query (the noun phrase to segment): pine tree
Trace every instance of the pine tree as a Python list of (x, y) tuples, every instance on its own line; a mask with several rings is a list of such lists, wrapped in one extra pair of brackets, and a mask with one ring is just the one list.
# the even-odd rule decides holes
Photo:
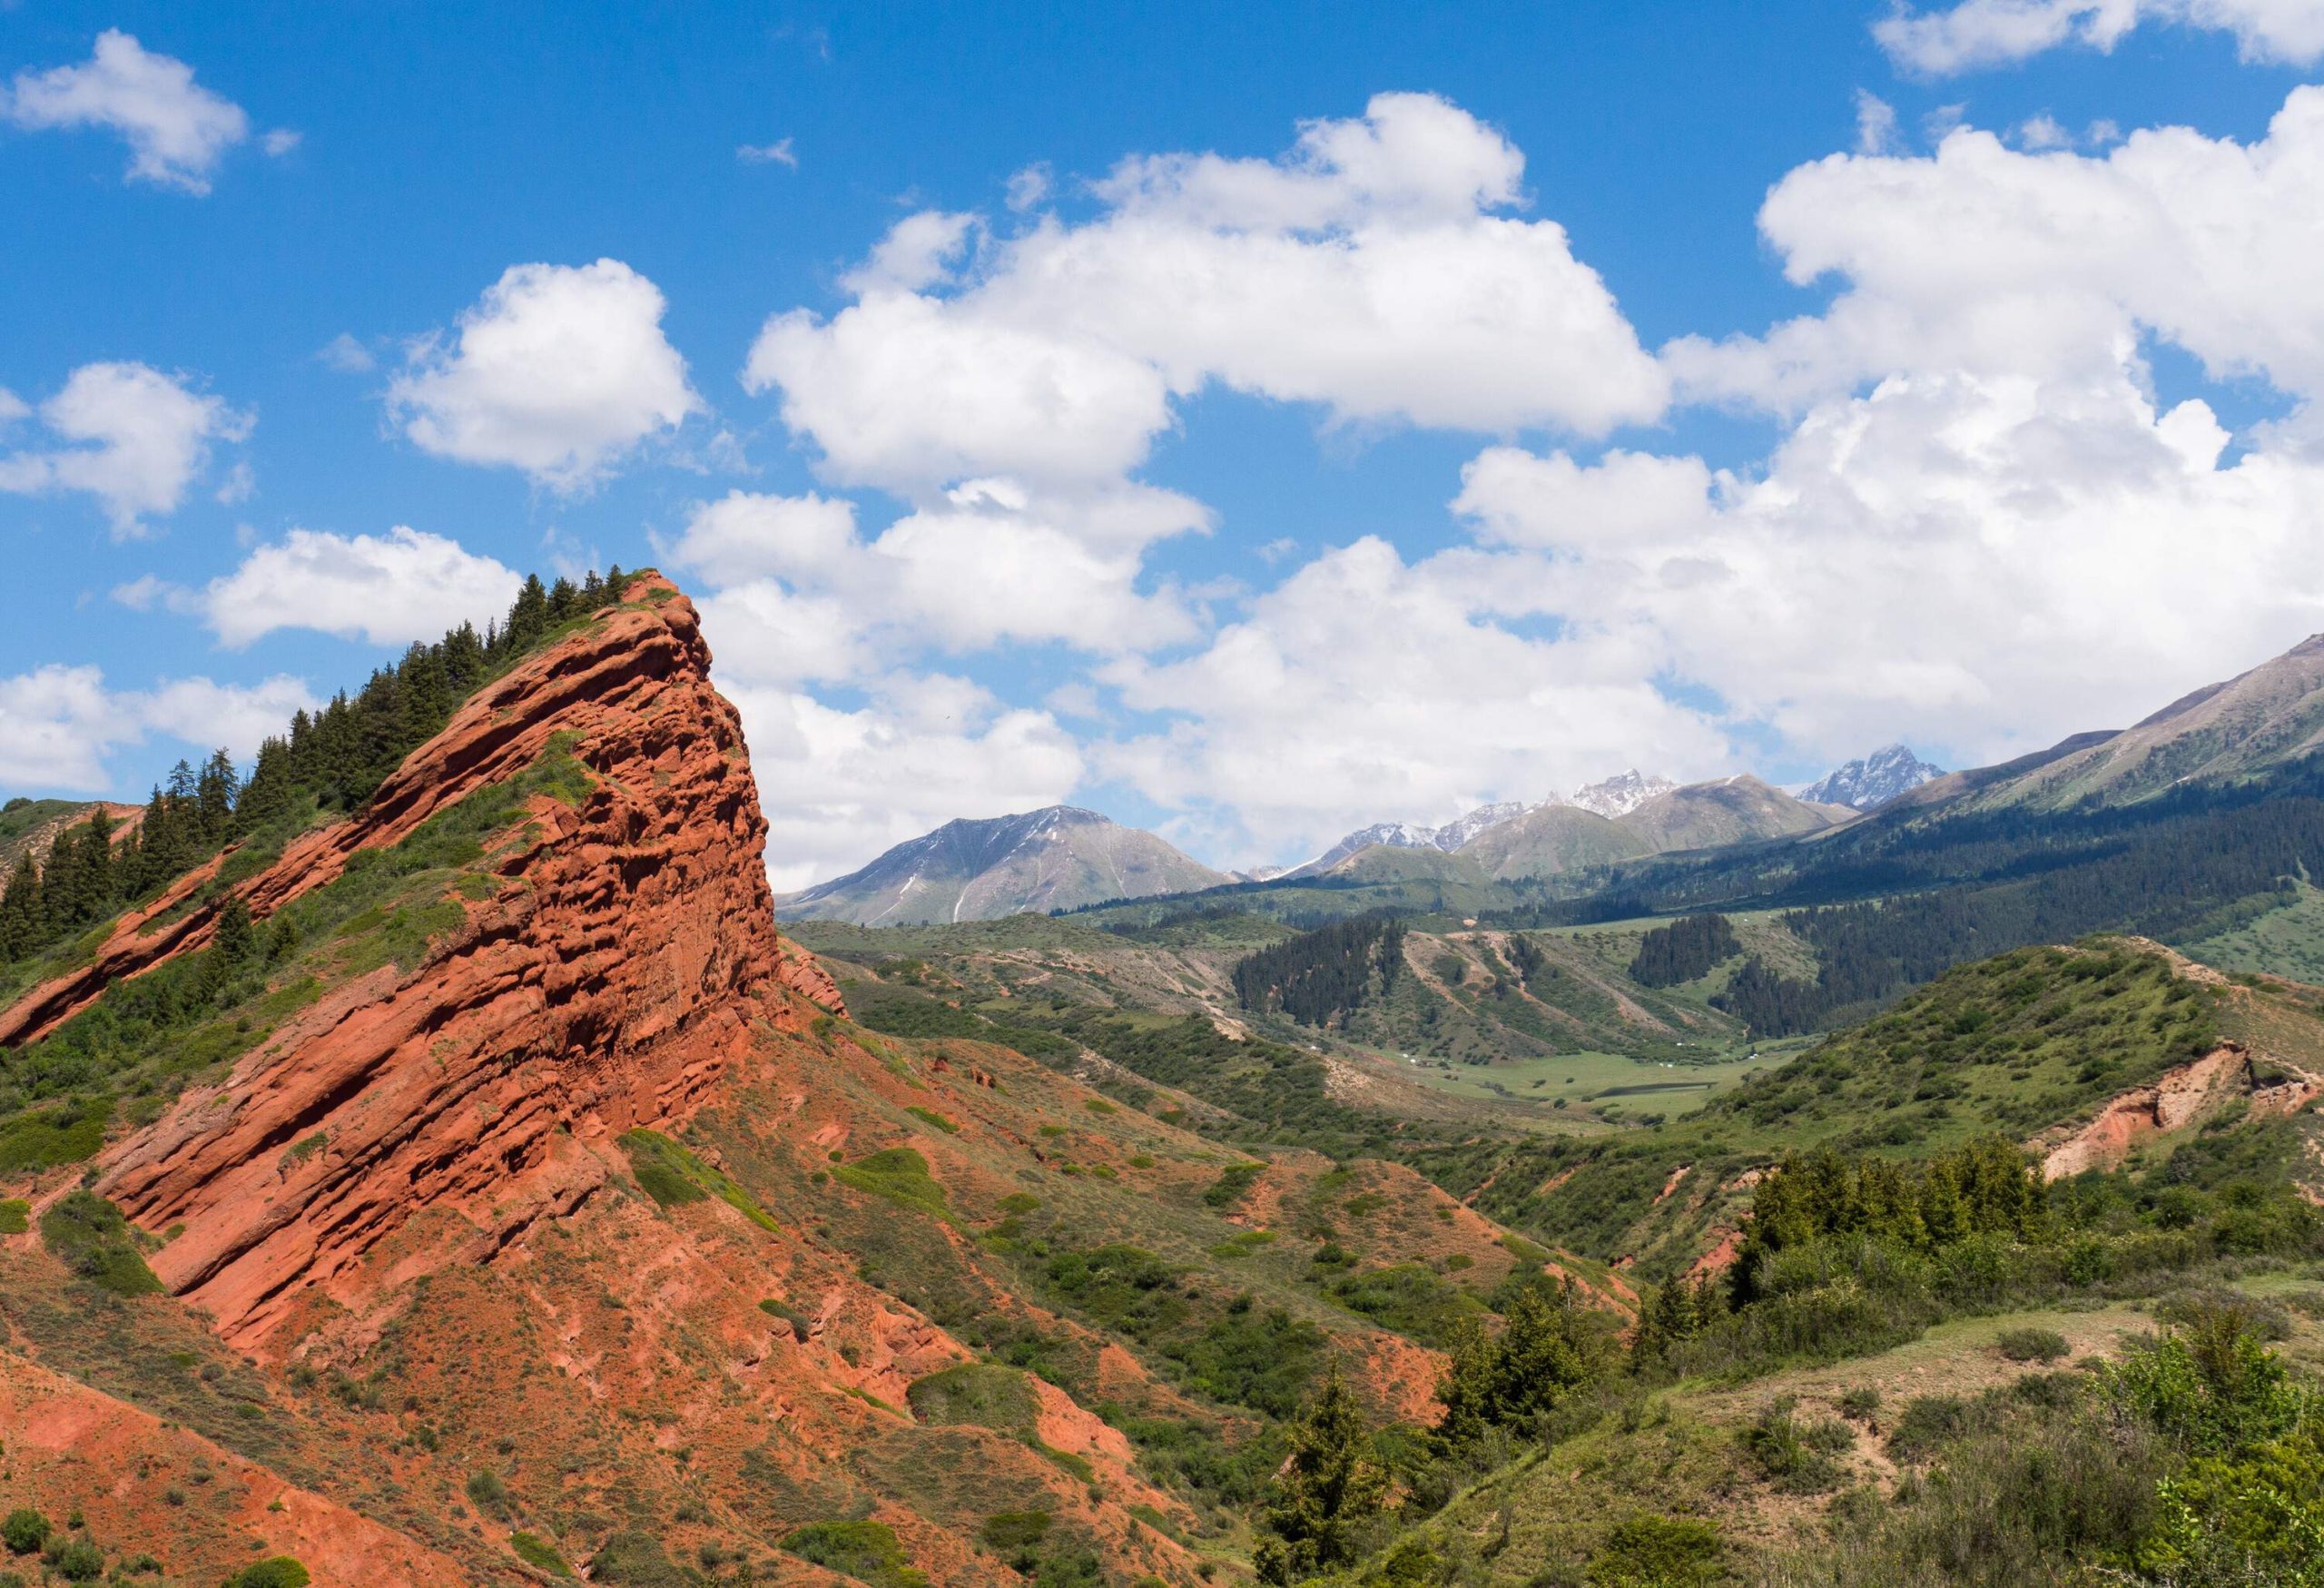
[(233, 807), (240, 790), (236, 769), (227, 750), (219, 748), (208, 758), (197, 778), (195, 800), (198, 828), (204, 848), (213, 848), (223, 843), (231, 829)]
[(1290, 1430), (1290, 1455), (1275, 1481), (1274, 1499), (1265, 1512), (1265, 1522), (1275, 1536), (1261, 1543), (1255, 1561), (1263, 1582), (1289, 1584), (1356, 1561), (1362, 1554), (1362, 1529), (1382, 1511), (1389, 1487), (1386, 1474), (1373, 1454), (1371, 1430), (1334, 1361), (1315, 1402)]
[(512, 655), (521, 655), (542, 637), (549, 626), (548, 594), (537, 575), (528, 575), (510, 609), (501, 637), (505, 649)]
[(230, 895), (221, 908), (215, 931), (214, 948), (220, 958), (228, 965), (238, 965), (250, 958), (256, 942), (255, 933), (247, 902), (238, 895)]
[(0, 962), (22, 957), (40, 945), (44, 912), (40, 900), (40, 874), (28, 852), (21, 855), (4, 892), (0, 892)]
[(290, 815), (294, 797), (291, 747), (285, 739), (269, 738), (262, 742), (249, 781), (244, 784), (235, 805), (232, 835), (238, 839)]

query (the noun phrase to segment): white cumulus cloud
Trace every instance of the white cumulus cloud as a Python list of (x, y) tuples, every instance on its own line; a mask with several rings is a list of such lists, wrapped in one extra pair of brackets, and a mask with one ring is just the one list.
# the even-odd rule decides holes
[[(218, 398), (195, 391), (183, 380), (135, 362), (102, 362), (80, 366), (38, 409), (41, 422), (57, 444), (0, 454), (0, 490), (26, 494), (80, 492), (94, 496), (104, 508), (116, 539), (141, 535), (147, 518), (173, 512), (208, 463), (214, 443), (245, 439), (251, 420)], [(28, 410), (12, 398), (17, 417)], [(7, 407), (0, 403), (0, 420), (9, 417)]]
[(1837, 155), (1796, 169), (1775, 186), (1761, 211), (1760, 226), (1796, 284), (1837, 275), (1845, 286), (1828, 311), (1784, 323), (1761, 337), (1678, 340), (1663, 354), (1688, 395), (1794, 409), (1897, 371), (1962, 369), (1982, 373), (2108, 379), (2128, 346), (2152, 332), (2194, 353), (2214, 375), (2256, 374), (2302, 398), (2324, 392), (2324, 274), (2312, 264), (2324, 227), (2324, 87), (2293, 89), (2262, 140), (2247, 144), (2180, 127), (2139, 131), (2101, 155), (2013, 150), (1988, 131), (1957, 129), (1927, 158)]
[(1872, 27), (1876, 37), (1897, 65), (1922, 75), (1939, 76), (2015, 63), (2069, 43), (2107, 52), (2136, 26), (2152, 22), (2233, 33), (2245, 60), (2307, 64), (2324, 55), (2324, 6), (2314, 0), (1964, 0), (1949, 8), (1919, 12), (1903, 4)]
[(989, 693), (960, 680), (940, 677), (892, 679), (862, 709), (838, 709), (803, 693), (771, 686), (723, 686), (740, 713), (761, 785), (781, 793), (767, 802), (769, 873), (777, 890), (792, 890), (854, 870), (888, 847), (959, 817), (993, 816), (1059, 803), (1081, 779), (1085, 766), (1078, 745), (1048, 712), (1002, 706)]
[(150, 690), (114, 690), (97, 666), (53, 665), (0, 679), (0, 788), (83, 794), (143, 791), (116, 791), (107, 760), (113, 752), (160, 736), (202, 750), (222, 746), (241, 760), (254, 755), (261, 738), (284, 731), (296, 710), (314, 710), (321, 704), (302, 681), (281, 675), (250, 686), (220, 684), (202, 676), (162, 681)]
[(705, 407), (689, 383), (684, 362), (662, 332), (665, 299), (654, 283), (618, 260), (603, 259), (580, 268), (536, 263), (512, 266), (460, 320), (448, 346), (439, 336), (423, 340), (389, 389), (389, 406), (412, 440), (431, 453), (466, 462), (515, 467), (556, 491), (586, 489), (647, 439), (672, 430)]
[[(433, 640), (464, 619), (479, 628), (505, 613), (522, 581), (519, 575), (490, 557), (470, 553), (454, 540), (398, 525), (382, 536), (345, 536), (300, 528), (253, 550), (235, 570), (212, 581), (191, 599), (172, 599), (172, 605), (198, 610), (223, 645), (239, 648), (281, 628), (309, 629), (385, 646)], [(143, 581), (115, 594), (132, 604), (153, 601), (155, 592)]]
[(111, 28), (98, 35), (91, 59), (80, 64), (19, 73), (0, 97), (0, 114), (27, 131), (101, 126), (120, 134), (131, 150), (128, 176), (199, 194), (210, 192), (212, 173), (225, 153), (250, 137), (250, 119), (241, 107), (195, 83), (192, 68), (176, 58), (146, 51), (133, 36)]
[(1431, 94), (1379, 94), (1358, 119), (1314, 121), (1278, 161), (1187, 153), (1130, 158), (1095, 188), (1104, 211), (1081, 225), (1046, 216), (989, 241), (960, 281), (950, 270), (967, 232), (963, 216), (910, 217), (850, 280), (858, 300), (828, 321), (801, 310), (771, 318), (745, 365), (746, 385), (779, 393), (784, 422), (820, 449), (831, 478), (918, 493), (973, 475), (1011, 475), (1039, 486), (1114, 479), (1140, 465), (1179, 399), (1213, 382), (1280, 400), (1317, 404), (1333, 420), (1501, 430), (1540, 426), (1591, 434), (1660, 413), (1668, 386), (1596, 272), (1577, 260), (1556, 222), (1521, 219), (1523, 155), (1498, 132)]

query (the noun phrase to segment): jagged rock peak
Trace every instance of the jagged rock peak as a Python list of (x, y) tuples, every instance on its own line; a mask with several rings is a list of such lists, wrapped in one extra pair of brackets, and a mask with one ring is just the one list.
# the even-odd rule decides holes
[(1673, 780), (1659, 774), (1643, 774), (1633, 768), (1608, 779), (1577, 788), (1564, 803), (1610, 819), (1626, 815), (1651, 799), (1672, 791), (1680, 786)]
[(1944, 769), (1920, 759), (1903, 743), (1892, 743), (1862, 758), (1851, 760), (1800, 792), (1800, 799), (1813, 803), (1844, 806), (1859, 811), (1870, 811), (1922, 784), (1944, 775)]
[(209, 943), (225, 896), (240, 896), (260, 923), (334, 885), (365, 855), (395, 847), (438, 814), (529, 772), (556, 774), (498, 824), (480, 831), (457, 880), (399, 904), (431, 922), (419, 945), (329, 980), (217, 1084), (190, 1090), (156, 1124), (117, 1141), (98, 1159), (99, 1190), (143, 1228), (185, 1228), (150, 1261), (167, 1288), (212, 1314), (223, 1338), (254, 1355), (274, 1351), (321, 1307), (354, 1307), (383, 1279), (370, 1255), (423, 1214), (438, 1238), (402, 1244), (398, 1277), (486, 1255), (593, 1194), (610, 1173), (601, 1144), (634, 1126), (674, 1127), (752, 1053), (760, 1031), (797, 1031), (839, 995), (813, 962), (777, 939), (762, 852), (765, 830), (736, 713), (708, 683), (710, 658), (693, 605), (665, 579), (646, 577), (609, 607), (476, 694), (351, 816), (300, 836), (278, 860), (214, 897), (203, 896), (233, 853), (192, 873), (119, 924), (88, 968), (33, 991), (0, 1016), (0, 1042), (36, 1037), (99, 996), (105, 984)]

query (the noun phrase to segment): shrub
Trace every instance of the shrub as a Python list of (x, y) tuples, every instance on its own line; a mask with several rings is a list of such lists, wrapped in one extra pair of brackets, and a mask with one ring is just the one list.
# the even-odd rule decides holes
[(491, 1516), (497, 1517), (504, 1515), (507, 1510), (508, 1497), (505, 1484), (497, 1474), (488, 1469), (474, 1472), (466, 1482), (466, 1491), (469, 1499), (479, 1510)]
[(311, 1579), (308, 1569), (294, 1557), (281, 1555), (253, 1563), (230, 1580), (225, 1588), (308, 1588)]
[(134, 1230), (113, 1205), (84, 1189), (60, 1198), (40, 1218), (43, 1242), (74, 1274), (114, 1295), (125, 1297), (159, 1293), (163, 1287), (137, 1250)]
[(1589, 1566), (1588, 1581), (1595, 1588), (1708, 1588), (1722, 1577), (1721, 1547), (1716, 1528), (1701, 1522), (1642, 1514), (1615, 1525)]
[(636, 1529), (629, 1529), (608, 1539), (589, 1563), (591, 1583), (631, 1584), (638, 1588), (684, 1588), (694, 1580), (671, 1563), (655, 1539)]
[(91, 1540), (81, 1538), (70, 1541), (52, 1549), (46, 1558), (52, 1568), (68, 1583), (93, 1582), (103, 1573), (104, 1553)]
[(770, 1297), (762, 1299), (758, 1304), (760, 1310), (788, 1324), (795, 1343), (806, 1343), (811, 1337), (812, 1320), (807, 1316), (781, 1300)]
[(1245, 1162), (1229, 1166), (1202, 1195), (1205, 1204), (1213, 1208), (1223, 1208), (1237, 1204), (1246, 1196), (1252, 1186), (1266, 1167), (1264, 1162)]
[(2036, 1327), (2019, 1327), (2003, 1331), (1996, 1338), (1996, 1349), (2010, 1361), (2051, 1363), (2071, 1355), (2071, 1346), (2063, 1335), (2052, 1330)]
[(1842, 1395), (1838, 1404), (1844, 1415), (1861, 1421), (1867, 1421), (1876, 1415), (1882, 1402), (1882, 1393), (1876, 1387), (1868, 1386), (1850, 1386)]
[(949, 1221), (950, 1217), (943, 1187), (931, 1177), (926, 1160), (916, 1149), (898, 1147), (873, 1153), (852, 1164), (840, 1164), (832, 1171), (842, 1183), (911, 1208)]
[(883, 1524), (866, 1521), (828, 1521), (802, 1527), (782, 1539), (780, 1548), (811, 1563), (851, 1576), (875, 1588), (926, 1588), (927, 1578), (910, 1566), (892, 1529)]
[(1051, 1523), (1050, 1514), (1046, 1510), (1034, 1510), (1000, 1513), (989, 1516), (980, 1529), (979, 1537), (987, 1545), (1005, 1553), (1024, 1550), (1039, 1544), (1048, 1533)]
[(559, 1552), (546, 1541), (528, 1532), (519, 1530), (511, 1534), (509, 1541), (512, 1550), (527, 1563), (559, 1578), (571, 1578), (574, 1574), (570, 1564)]
[(1902, 1465), (1915, 1465), (1927, 1461), (1941, 1446), (1965, 1435), (1977, 1421), (1971, 1404), (1955, 1396), (1916, 1396), (1906, 1402), (1887, 1436), (1885, 1446), (1891, 1459)]
[(1854, 1447), (1854, 1434), (1845, 1424), (1830, 1418), (1801, 1419), (1794, 1415), (1793, 1403), (1787, 1398), (1772, 1403), (1742, 1435), (1744, 1445), (1768, 1479), (1785, 1493), (1817, 1494), (1837, 1486), (1843, 1474), (1835, 1454)]
[(44, 1514), (31, 1507), (18, 1507), (8, 1514), (0, 1523), (0, 1541), (11, 1553), (21, 1555), (34, 1553), (45, 1545), (53, 1527)]
[(1016, 1368), (986, 1363), (964, 1363), (914, 1380), (907, 1389), (907, 1398), (915, 1415), (924, 1423), (941, 1425), (965, 1424), (1003, 1430), (1030, 1428), (1039, 1415), (1039, 1398), (1027, 1376)]

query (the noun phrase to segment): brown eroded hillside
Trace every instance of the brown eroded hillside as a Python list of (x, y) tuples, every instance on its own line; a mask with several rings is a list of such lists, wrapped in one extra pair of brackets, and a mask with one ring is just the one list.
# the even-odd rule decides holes
[(694, 1582), (1011, 1583), (1037, 1566), (1059, 1582), (1190, 1583), (1246, 1553), (1253, 1443), (1336, 1355), (1382, 1412), (1425, 1417), (1444, 1318), (1482, 1303), (1443, 1277), (1456, 1266), (1483, 1282), (1546, 1260), (1396, 1165), (1344, 1175), (1311, 1157), (1247, 1158), (984, 1041), (879, 1036), (853, 1025), (820, 966), (777, 933), (763, 873), (763, 819), (734, 710), (715, 694), (693, 607), (650, 577), (467, 701), (354, 816), (300, 831), (278, 850), (233, 849), (118, 921), (0, 1012), (0, 1426), (12, 1503), (73, 1516), (117, 1563), (151, 1553), (164, 1583), (211, 1585), (259, 1558), (295, 1555), (319, 1583)]

